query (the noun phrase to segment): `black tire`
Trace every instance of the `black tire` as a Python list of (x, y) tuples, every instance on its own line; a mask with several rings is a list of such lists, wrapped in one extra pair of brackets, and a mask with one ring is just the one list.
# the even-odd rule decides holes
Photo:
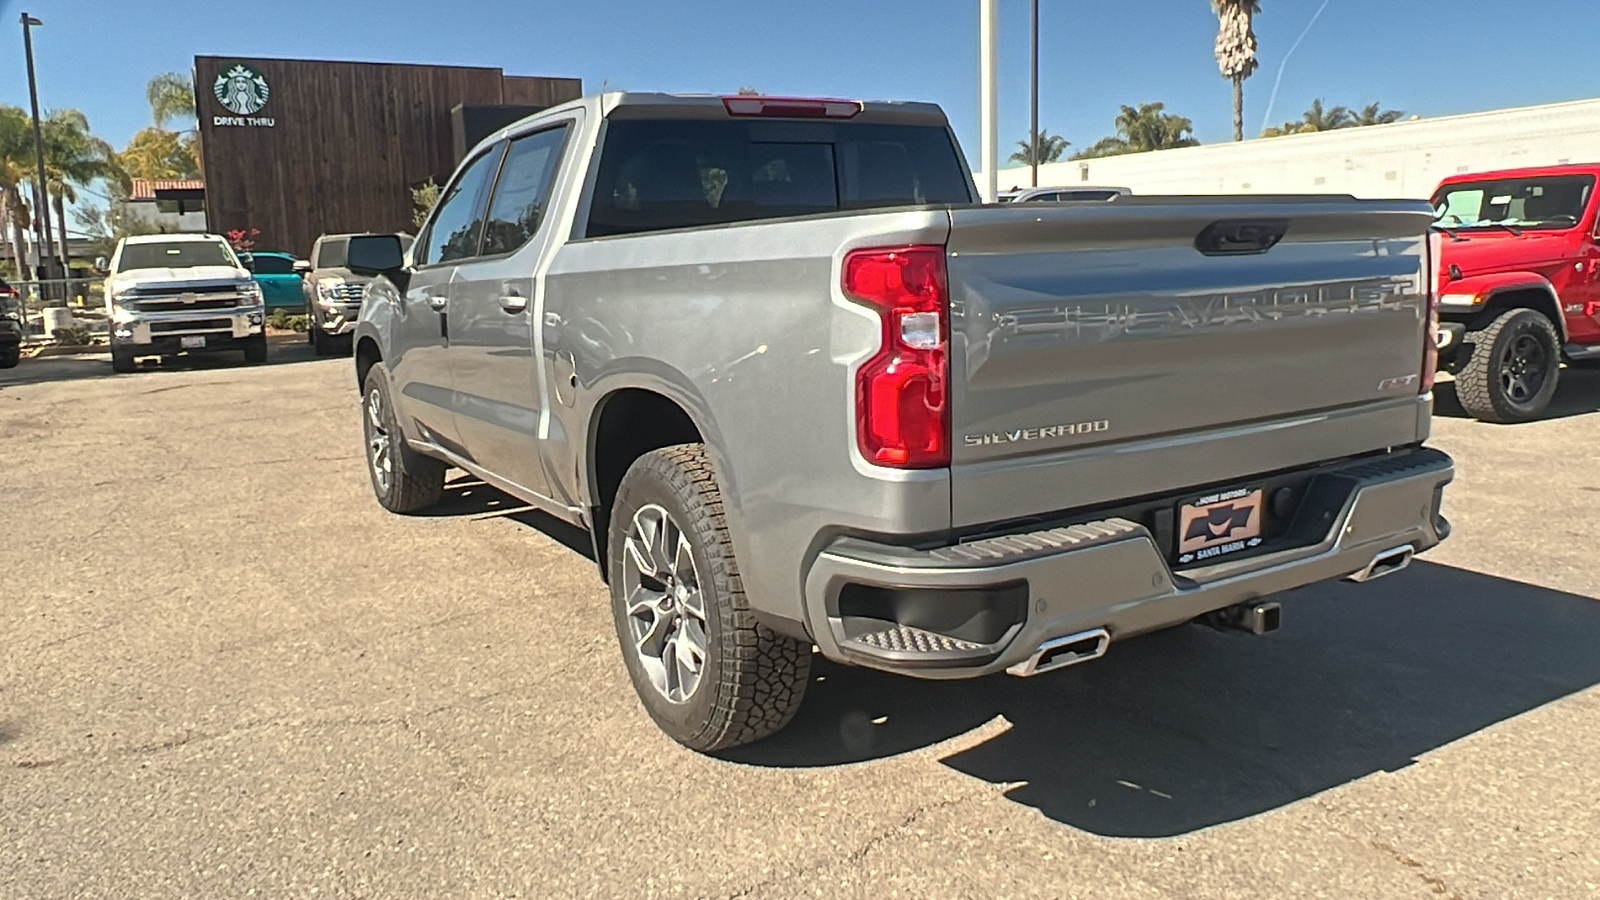
[[(447, 467), (445, 463), (412, 450), (405, 444), (391, 400), (386, 371), (381, 364), (374, 364), (363, 382), (362, 413), (365, 456), (371, 484), (379, 502), (387, 511), (403, 514), (418, 512), (436, 504), (441, 498)], [(382, 468), (377, 438), (384, 437), (382, 453), (387, 455), (388, 468)]]
[(111, 350), (113, 372), (121, 374), (136, 372), (136, 358), (131, 350), (112, 345)]
[(308, 307), (306, 312), (307, 326), (307, 341), (315, 350), (317, 343), (317, 333), (319, 329), (313, 311)]
[(17, 346), (0, 349), (0, 369), (7, 369), (14, 368), (20, 364), (20, 346)]
[(266, 334), (248, 337), (243, 346), (244, 357), (247, 363), (254, 364), (265, 363), (268, 359), (268, 344)]
[(314, 354), (320, 357), (350, 356), (352, 351), (351, 336), (347, 335), (331, 335), (324, 333), (320, 333), (317, 338)]
[(1508, 424), (1534, 420), (1547, 408), (1557, 388), (1560, 365), (1560, 345), (1555, 327), (1546, 316), (1536, 310), (1520, 308), (1504, 312), (1483, 329), (1467, 331), (1464, 343), (1472, 344), (1471, 356), (1459, 369), (1456, 379), (1457, 396), (1463, 408), (1476, 419), (1497, 424)]
[[(646, 453), (634, 462), (621, 482), (611, 513), (607, 559), (615, 624), (625, 664), (641, 702), (654, 721), (670, 738), (691, 749), (707, 753), (730, 748), (768, 737), (788, 725), (800, 707), (808, 681), (811, 661), (811, 644), (776, 633), (758, 622), (744, 593), (713, 469), (702, 444), (685, 444)], [(638, 561), (630, 562), (629, 538), (638, 528), (636, 517), (661, 513), (685, 539), (693, 567), (678, 584), (692, 578), (704, 623), (691, 615), (692, 604), (681, 598), (676, 610), (677, 622), (662, 625), (674, 612), (674, 581), (657, 579), (649, 583), (664, 587), (636, 594), (628, 581), (644, 584)], [(703, 657), (693, 685), (685, 689), (681, 673), (676, 684), (680, 699), (670, 699), (672, 676), (662, 676), (673, 664), (651, 670), (665, 659), (667, 646), (682, 632), (698, 630)], [(650, 634), (663, 646), (661, 658), (649, 661), (642, 647)], [(638, 600), (647, 595), (660, 597), (666, 609)], [(637, 611), (650, 605), (651, 624), (646, 624)], [(665, 689), (652, 679), (652, 673), (669, 681)], [(636, 628), (647, 635), (636, 642)]]

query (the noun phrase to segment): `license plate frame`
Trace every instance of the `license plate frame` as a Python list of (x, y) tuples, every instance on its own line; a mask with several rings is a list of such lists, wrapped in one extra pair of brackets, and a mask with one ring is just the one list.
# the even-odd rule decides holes
[(207, 340), (204, 335), (186, 335), (180, 337), (180, 347), (183, 349), (200, 349), (206, 346)]
[(1224, 490), (1177, 503), (1175, 514), (1174, 546), (1173, 559), (1179, 565), (1203, 565), (1260, 547), (1265, 538), (1265, 487), (1249, 486)]

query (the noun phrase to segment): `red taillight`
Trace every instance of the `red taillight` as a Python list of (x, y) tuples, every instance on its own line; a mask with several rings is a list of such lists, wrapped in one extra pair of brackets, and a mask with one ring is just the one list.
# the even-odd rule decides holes
[(1423, 367), (1420, 391), (1424, 393), (1432, 390), (1436, 377), (1438, 360), (1437, 335), (1439, 324), (1439, 299), (1441, 291), (1441, 281), (1444, 276), (1442, 262), (1443, 237), (1438, 231), (1431, 231), (1429, 245), (1429, 265), (1426, 273), (1427, 325), (1424, 334)]
[(820, 99), (741, 95), (722, 97), (725, 108), (730, 115), (794, 118), (852, 118), (865, 108), (861, 101), (852, 100)]
[(936, 468), (950, 465), (947, 360), (948, 330), (948, 298), (944, 247), (935, 245), (855, 250), (846, 256), (843, 267), (844, 294), (875, 309), (882, 323), (882, 341), (878, 352), (858, 369), (856, 388), (856, 425), (858, 446), (865, 457), (876, 464), (901, 468)]

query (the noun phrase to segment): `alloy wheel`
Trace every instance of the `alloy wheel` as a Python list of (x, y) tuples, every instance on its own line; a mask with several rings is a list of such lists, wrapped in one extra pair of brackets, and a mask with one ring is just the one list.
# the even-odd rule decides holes
[(1534, 399), (1544, 385), (1550, 362), (1550, 358), (1544, 346), (1533, 334), (1517, 335), (1507, 346), (1500, 361), (1500, 382), (1505, 395), (1514, 403), (1525, 404)]
[(624, 542), (623, 585), (629, 634), (643, 671), (657, 691), (671, 703), (687, 703), (699, 686), (707, 661), (707, 616), (704, 598), (689, 539), (664, 508), (652, 503), (635, 512)]
[(373, 388), (366, 396), (365, 434), (367, 443), (369, 468), (380, 492), (388, 492), (393, 476), (393, 452), (392, 441), (384, 419), (383, 395), (379, 389)]

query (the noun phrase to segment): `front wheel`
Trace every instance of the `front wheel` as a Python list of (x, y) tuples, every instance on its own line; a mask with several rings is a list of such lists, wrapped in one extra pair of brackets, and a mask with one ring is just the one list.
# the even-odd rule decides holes
[(407, 446), (392, 405), (385, 371), (381, 365), (372, 365), (363, 384), (363, 428), (370, 481), (380, 505), (394, 513), (413, 513), (434, 505), (441, 498), (447, 466), (442, 462), (415, 452)]
[(268, 345), (266, 336), (262, 334), (247, 339), (243, 347), (244, 357), (247, 363), (256, 364), (265, 363), (268, 358)]
[(136, 359), (132, 350), (123, 348), (113, 344), (111, 348), (112, 364), (113, 371), (120, 374), (133, 373), (136, 369)]
[(616, 629), (627, 670), (644, 707), (660, 728), (680, 744), (704, 753), (757, 741), (784, 728), (798, 711), (808, 681), (811, 659), (810, 644), (781, 635), (760, 624), (745, 597), (726, 523), (718, 483), (702, 444), (685, 444), (647, 453), (633, 463), (621, 482), (611, 514), (608, 544), (608, 567)]
[(8, 369), (16, 367), (20, 361), (20, 346), (14, 346), (12, 347), (0, 349), (0, 369)]
[(1536, 310), (1521, 308), (1503, 312), (1485, 328), (1467, 331), (1464, 342), (1472, 344), (1471, 355), (1460, 368), (1456, 378), (1457, 396), (1464, 409), (1475, 418), (1487, 422), (1505, 424), (1529, 421), (1538, 417), (1548, 406), (1557, 388), (1560, 365), (1560, 346), (1555, 328), (1547, 317)]

